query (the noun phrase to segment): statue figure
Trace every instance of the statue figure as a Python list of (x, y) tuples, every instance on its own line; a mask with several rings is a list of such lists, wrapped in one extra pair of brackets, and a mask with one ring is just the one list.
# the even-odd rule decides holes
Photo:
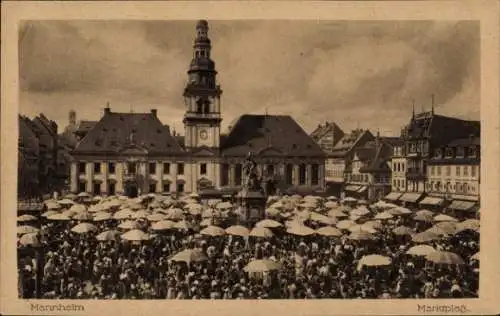
[(245, 161), (243, 164), (244, 180), (244, 186), (246, 189), (253, 190), (259, 190), (261, 189), (260, 182), (256, 173), (256, 169), (257, 165), (254, 160), (253, 157), (253, 153), (249, 152)]

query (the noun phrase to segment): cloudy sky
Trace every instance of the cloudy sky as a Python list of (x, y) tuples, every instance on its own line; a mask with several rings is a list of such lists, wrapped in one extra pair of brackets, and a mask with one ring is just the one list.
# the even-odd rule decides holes
[[(212, 53), (223, 92), (223, 129), (238, 115), (248, 113), (290, 114), (308, 131), (327, 120), (336, 122), (345, 132), (357, 127), (372, 129), (386, 135), (397, 135), (411, 115), (411, 100), (415, 99), (417, 111), (431, 108), (431, 95), (435, 94), (436, 112), (468, 119), (479, 119), (480, 87), (479, 25), (474, 22), (431, 22), (285, 21), (257, 21), (209, 21), (213, 48)], [(21, 24), (19, 38), (20, 64), (20, 112), (31, 117), (41, 112), (58, 123), (61, 129), (66, 126), (69, 110), (77, 110), (77, 119), (98, 120), (106, 103), (110, 102), (113, 111), (142, 112), (157, 108), (161, 120), (181, 132), (184, 107), (182, 94), (187, 78), (186, 71), (192, 55), (192, 45), (195, 33), (195, 21), (34, 21)]]

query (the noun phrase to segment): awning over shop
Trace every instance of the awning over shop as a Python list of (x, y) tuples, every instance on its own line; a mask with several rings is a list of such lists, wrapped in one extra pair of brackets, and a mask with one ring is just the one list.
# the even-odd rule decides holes
[(401, 196), (399, 200), (402, 201), (406, 202), (410, 202), (414, 203), (418, 201), (421, 198), (422, 194), (423, 193), (418, 193), (414, 192), (416, 193), (405, 193)]
[(366, 191), (367, 190), (367, 186), (361, 186), (357, 191), (358, 193), (362, 193)]
[(444, 200), (442, 198), (427, 196), (422, 201), (421, 200), (419, 204), (426, 205), (437, 206), (442, 204)]
[(362, 186), (356, 185), (347, 185), (344, 190), (346, 191), (357, 192), (361, 187)]
[(453, 200), (449, 207), (451, 209), (456, 210), (460, 210), (467, 211), (472, 209), (476, 204), (475, 202), (458, 200)]
[(45, 206), (44, 203), (40, 203), (32, 202), (34, 203), (26, 202), (19, 202), (18, 205), (18, 210), (21, 211), (43, 211)]
[(398, 192), (392, 192), (388, 194), (388, 195), (383, 198), (387, 200), (395, 201), (399, 199), (401, 197), (402, 193)]

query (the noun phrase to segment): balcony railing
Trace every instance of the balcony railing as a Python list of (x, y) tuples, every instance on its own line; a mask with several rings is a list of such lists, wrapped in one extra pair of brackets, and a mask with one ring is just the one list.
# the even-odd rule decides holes
[(425, 179), (426, 175), (423, 169), (419, 168), (408, 168), (406, 173), (406, 177), (409, 179), (414, 180)]
[(204, 113), (192, 112), (188, 112), (183, 116), (186, 118), (208, 118), (208, 119), (212, 118), (216, 119), (221, 117), (220, 113)]

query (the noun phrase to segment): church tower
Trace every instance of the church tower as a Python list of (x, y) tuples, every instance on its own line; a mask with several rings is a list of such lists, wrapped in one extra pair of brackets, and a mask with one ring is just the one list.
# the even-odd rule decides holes
[(205, 146), (212, 148), (219, 148), (220, 144), (220, 125), (222, 120), (221, 113), (220, 99), (222, 91), (216, 81), (216, 75), (215, 64), (211, 57), (211, 42), (208, 36), (208, 23), (204, 20), (199, 20), (196, 25), (196, 36), (193, 48), (193, 55), (188, 72), (188, 81), (184, 90), (184, 99), (186, 110), (183, 121), (185, 130), (185, 147), (193, 149)]

